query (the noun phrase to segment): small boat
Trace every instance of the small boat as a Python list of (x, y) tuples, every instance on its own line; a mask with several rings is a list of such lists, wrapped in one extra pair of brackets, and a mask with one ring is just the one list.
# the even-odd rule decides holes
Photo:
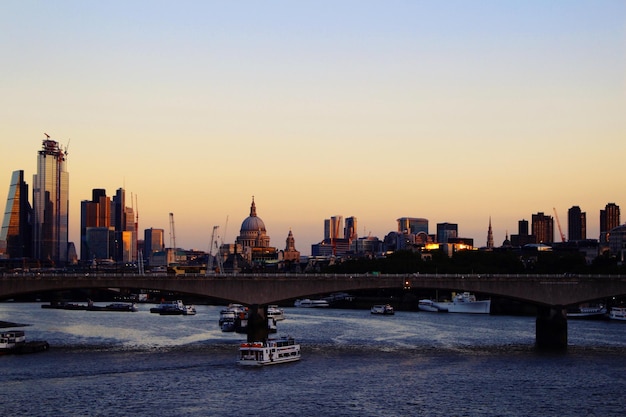
[(183, 315), (194, 315), (197, 313), (196, 309), (194, 305), (185, 305), (183, 313)]
[(280, 308), (276, 305), (268, 305), (267, 312), (267, 314), (268, 318), (272, 318), (276, 321), (284, 320), (285, 318), (284, 314), (284, 310)]
[(301, 300), (299, 299), (295, 301), (294, 305), (295, 307), (308, 308), (321, 308), (328, 307), (330, 306), (327, 300), (319, 299), (314, 300), (308, 299), (303, 299)]
[(599, 319), (606, 318), (607, 313), (607, 309), (602, 305), (596, 306), (580, 306), (573, 308), (568, 308), (566, 314), (568, 319)]
[(422, 311), (431, 312), (446, 312), (449, 310), (445, 307), (440, 305), (436, 302), (432, 300), (428, 299), (423, 299), (418, 301), (418, 309)]
[(139, 307), (134, 303), (129, 304), (127, 303), (114, 303), (104, 306), (96, 306), (90, 303), (86, 311), (101, 311), (122, 312), (137, 312)]
[(20, 354), (40, 352), (45, 351), (49, 349), (49, 344), (44, 341), (37, 341), (27, 342), (25, 336), (25, 332), (20, 330), (4, 331), (0, 333), (0, 354)]
[(622, 321), (626, 321), (626, 307), (612, 307), (609, 314), (609, 319)]
[(231, 332), (246, 333), (247, 331), (248, 308), (240, 304), (231, 303), (220, 311), (220, 315), (218, 324), (223, 332)]
[[(189, 315), (187, 309), (182, 300), (178, 300), (174, 301), (163, 301), (157, 306), (150, 309), (150, 313), (155, 313), (161, 315)], [(195, 313), (195, 306), (193, 310)]]
[(395, 312), (393, 307), (389, 304), (381, 305), (383, 304), (379, 305), (375, 305), (371, 307), (371, 314), (386, 315), (394, 315)]
[(239, 355), (238, 364), (246, 366), (264, 366), (297, 361), (301, 359), (300, 350), (300, 345), (296, 343), (294, 339), (290, 337), (283, 337), (275, 339), (269, 339), (265, 342), (242, 343), (239, 348)]

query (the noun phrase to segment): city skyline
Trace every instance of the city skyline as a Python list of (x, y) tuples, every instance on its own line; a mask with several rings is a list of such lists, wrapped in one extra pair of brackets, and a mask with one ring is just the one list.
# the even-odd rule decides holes
[(153, 5), (149, 2), (95, 4), (60, 1), (53, 4), (10, 2), (1, 18), (6, 35), (0, 41), (4, 57), (1, 105), (5, 117), (0, 132), (6, 150), (1, 156), (0, 196), (6, 199), (12, 171), (23, 170), (32, 193), (35, 155), (46, 132), (68, 151), (67, 168), (70, 178), (70, 242), (79, 243), (81, 201), (90, 199), (92, 188), (106, 189), (109, 194), (122, 187), (136, 198), (140, 232), (151, 227), (168, 230), (168, 213), (175, 213), (177, 246), (207, 250), (213, 225), (226, 229), (225, 241), (234, 241), (253, 194), (273, 245), (281, 249), (291, 229), (297, 249), (306, 255), (324, 237), (323, 220), (336, 215), (358, 218), (358, 236), (383, 236), (395, 229), (399, 217), (427, 217), (432, 235), (438, 222), (458, 224), (458, 236), (473, 238), (476, 246), (485, 246), (490, 217), (496, 246), (517, 230), (518, 221), (540, 211), (551, 217), (555, 207), (567, 236), (567, 209), (578, 205), (586, 215), (586, 238), (599, 239), (599, 213), (610, 201), (623, 206), (622, 156), (626, 150), (626, 55), (625, 3), (621, 2), (502, 2), (378, 3), (372, 2), (271, 4), (192, 2)]

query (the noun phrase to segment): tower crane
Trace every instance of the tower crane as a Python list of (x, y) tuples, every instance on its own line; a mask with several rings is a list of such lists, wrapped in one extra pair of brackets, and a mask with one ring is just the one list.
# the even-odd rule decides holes
[(561, 226), (558, 215), (556, 210), (557, 209), (553, 207), (553, 209), (557, 223), (558, 228), (561, 239), (561, 242), (566, 242), (566, 240), (565, 236), (562, 231)]
[(214, 226), (212, 231), (208, 259), (206, 274), (213, 272), (213, 247), (215, 246), (217, 249), (215, 257), (217, 264), (217, 273), (223, 273), (223, 261), (221, 256), (217, 239), (216, 240), (216, 232), (219, 228), (219, 226)]

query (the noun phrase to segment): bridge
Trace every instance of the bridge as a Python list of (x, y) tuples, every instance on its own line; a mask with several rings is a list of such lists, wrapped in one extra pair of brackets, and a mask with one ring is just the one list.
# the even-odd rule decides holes
[(124, 288), (157, 290), (215, 298), (250, 305), (267, 305), (285, 300), (335, 292), (381, 289), (435, 289), (472, 292), (524, 301), (539, 306), (536, 332), (538, 345), (563, 347), (567, 345), (567, 322), (563, 307), (590, 301), (626, 295), (626, 275), (533, 275), (429, 274), (219, 274), (213, 275), (185, 274), (181, 275), (100, 273), (96, 274), (30, 274), (2, 275), (0, 279), (0, 300), (24, 294), (73, 289)]

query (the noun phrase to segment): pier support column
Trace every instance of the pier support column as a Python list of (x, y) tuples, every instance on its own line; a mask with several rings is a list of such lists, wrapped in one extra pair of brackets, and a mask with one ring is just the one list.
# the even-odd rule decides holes
[(536, 323), (536, 348), (543, 350), (566, 350), (568, 341), (567, 320), (566, 311), (562, 306), (542, 307), (538, 307)]
[(248, 315), (247, 334), (247, 342), (251, 343), (256, 342), (267, 341), (269, 333), (267, 318), (267, 306), (254, 304), (249, 307)]

